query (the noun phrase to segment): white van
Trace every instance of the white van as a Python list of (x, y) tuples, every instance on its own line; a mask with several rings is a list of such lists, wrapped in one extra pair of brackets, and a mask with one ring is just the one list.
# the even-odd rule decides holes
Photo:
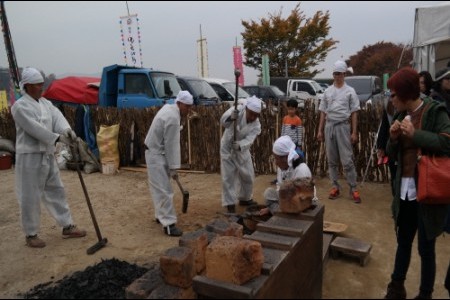
[(316, 81), (309, 79), (291, 79), (283, 77), (275, 77), (271, 79), (271, 85), (275, 85), (281, 90), (285, 92), (288, 99), (292, 98), (297, 100), (299, 104), (299, 108), (304, 108), (304, 104), (305, 100), (309, 99), (313, 100), (317, 110), (319, 101), (323, 99), (323, 94), (324, 90)]
[[(212, 78), (202, 78), (210, 84), (219, 96), (222, 102), (228, 103), (232, 106), (234, 103), (235, 96), (236, 90), (236, 83), (232, 81), (224, 79)], [(244, 104), (246, 99), (250, 96), (247, 92), (240, 87), (238, 87), (238, 104)]]
[(323, 98), (323, 90), (321, 86), (317, 82), (313, 80), (303, 79), (289, 79), (287, 85), (287, 98), (295, 98), (299, 103), (299, 107), (303, 108), (305, 100), (310, 99), (314, 101), (317, 110), (319, 103)]

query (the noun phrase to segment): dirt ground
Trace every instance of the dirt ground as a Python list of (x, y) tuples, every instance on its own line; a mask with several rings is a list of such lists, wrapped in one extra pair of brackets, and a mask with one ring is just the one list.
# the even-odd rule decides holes
[[(178, 244), (178, 238), (165, 236), (161, 226), (154, 221), (153, 207), (148, 189), (146, 173), (122, 170), (117, 175), (105, 175), (98, 173), (83, 175), (102, 235), (108, 239), (108, 245), (93, 255), (86, 255), (86, 249), (97, 242), (97, 238), (77, 173), (73, 171), (61, 171), (74, 221), (81, 227), (87, 229), (88, 234), (86, 238), (65, 240), (61, 238), (61, 230), (43, 207), (42, 212), (40, 236), (48, 245), (41, 249), (32, 249), (25, 246), (25, 239), (19, 224), (19, 209), (14, 190), (14, 169), (0, 171), (0, 298), (17, 298), (19, 293), (23, 293), (38, 284), (58, 280), (76, 271), (80, 271), (105, 259), (115, 258), (143, 266), (158, 260), (163, 251)], [(323, 298), (383, 298), (392, 269), (396, 243), (390, 211), (390, 190), (387, 184), (364, 183), (360, 190), (363, 204), (355, 204), (347, 197), (342, 196), (337, 200), (327, 200), (329, 181), (325, 178), (316, 178), (319, 199), (325, 206), (325, 220), (348, 224), (348, 229), (341, 235), (363, 240), (372, 244), (371, 258), (365, 267), (361, 267), (356, 259), (348, 258), (328, 259), (323, 278)], [(180, 227), (186, 232), (201, 228), (215, 218), (223, 217), (216, 212), (224, 211), (220, 204), (221, 190), (221, 179), (219, 174), (181, 173), (180, 180), (190, 194), (190, 202), (187, 214), (181, 214), (181, 194), (177, 186), (173, 183)], [(437, 271), (434, 298), (449, 298), (443, 284), (446, 269), (449, 262), (450, 240), (449, 235), (439, 237), (436, 245), (437, 259)], [(411, 265), (406, 283), (409, 299), (417, 295), (419, 282), (419, 259), (415, 245)], [(254, 199), (263, 204), (262, 194), (275, 175), (265, 175), (256, 177)], [(244, 212), (243, 208), (239, 207), (237, 212)], [(342, 194), (347, 195), (349, 190), (344, 190)]]

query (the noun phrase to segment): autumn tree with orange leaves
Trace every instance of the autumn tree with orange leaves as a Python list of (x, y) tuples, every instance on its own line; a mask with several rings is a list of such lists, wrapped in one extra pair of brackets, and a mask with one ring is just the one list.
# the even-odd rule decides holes
[(400, 68), (407, 66), (411, 66), (411, 62), (413, 59), (413, 55), (412, 48), (404, 45), (405, 44), (395, 44), (391, 42), (380, 41), (372, 45), (365, 46), (354, 55), (351, 56), (346, 62), (348, 66), (353, 68), (353, 75), (376, 75), (380, 77), (385, 73), (392, 75)]
[(300, 4), (299, 2), (286, 19), (282, 18), (281, 13), (281, 8), (278, 13), (270, 14), (268, 18), (262, 18), (260, 22), (250, 21), (242, 21), (245, 30), (242, 34), (245, 53), (244, 65), (259, 70), (262, 74), (262, 56), (267, 53), (269, 57), (270, 76), (285, 76), (287, 71), (288, 77), (306, 77), (311, 78), (324, 70), (315, 68), (319, 63), (324, 61), (329, 51), (336, 49), (335, 45), (338, 41), (327, 37), (330, 29), (329, 22), (329, 12), (317, 11), (312, 18), (307, 18), (300, 9)]

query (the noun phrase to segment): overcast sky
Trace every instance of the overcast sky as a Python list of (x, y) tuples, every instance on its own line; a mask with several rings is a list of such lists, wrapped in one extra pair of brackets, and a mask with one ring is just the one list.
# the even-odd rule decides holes
[[(101, 74), (102, 67), (113, 64), (124, 64), (120, 34), (120, 17), (128, 14), (126, 2), (25, 2), (5, 1), (5, 7), (19, 67), (32, 66), (44, 71), (47, 75), (53, 73), (59, 76), (70, 73), (89, 75)], [(245, 31), (240, 21), (257, 21), (281, 10), (284, 17), (288, 16), (299, 1), (237, 2), (142, 2), (128, 1), (130, 14), (138, 13), (142, 41), (143, 63), (145, 67), (168, 71), (181, 75), (197, 76), (197, 43), (200, 23), (208, 45), (209, 77), (234, 79), (232, 47), (237, 43), (242, 46), (241, 32)], [(412, 43), (415, 8), (440, 3), (442, 1), (392, 1), (388, 2), (304, 1), (300, 7), (307, 17), (312, 17), (317, 10), (330, 11), (330, 28), (329, 37), (339, 41), (337, 48), (329, 53), (326, 60), (317, 67), (326, 69), (317, 78), (331, 78), (331, 66), (339, 58), (347, 59), (365, 46), (381, 41), (397, 43)], [(244, 72), (245, 84), (255, 84), (259, 71), (245, 67)], [(0, 66), (8, 67), (3, 45), (0, 58)]]

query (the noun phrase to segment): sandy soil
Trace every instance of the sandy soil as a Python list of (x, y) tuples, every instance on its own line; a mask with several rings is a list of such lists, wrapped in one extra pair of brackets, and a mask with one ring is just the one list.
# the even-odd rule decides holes
[[(163, 251), (178, 244), (178, 239), (164, 235), (161, 226), (156, 224), (145, 172), (122, 171), (115, 175), (105, 175), (98, 173), (83, 175), (102, 235), (108, 239), (108, 245), (93, 255), (86, 255), (86, 249), (98, 242), (77, 173), (73, 171), (62, 171), (62, 178), (69, 196), (69, 202), (75, 223), (88, 230), (88, 236), (81, 239), (62, 240), (60, 229), (43, 207), (42, 212), (40, 237), (48, 243), (44, 249), (32, 249), (25, 246), (25, 240), (19, 224), (19, 209), (14, 190), (14, 169), (0, 171), (0, 298), (14, 298), (38, 284), (60, 279), (74, 272), (83, 270), (88, 266), (113, 257), (143, 266), (157, 260)], [(326, 265), (323, 281), (323, 298), (383, 298), (392, 269), (395, 246), (395, 236), (390, 215), (390, 190), (387, 184), (366, 183), (360, 189), (363, 202), (359, 206), (343, 196), (337, 200), (327, 200), (329, 181), (325, 178), (317, 178), (318, 195), (325, 207), (325, 220), (346, 223), (349, 227), (342, 235), (367, 241), (373, 245), (370, 261), (365, 267), (361, 267), (356, 259), (347, 258), (329, 259)], [(176, 208), (179, 213), (179, 225), (185, 231), (191, 231), (203, 227), (213, 219), (223, 217), (216, 212), (224, 211), (220, 204), (221, 179), (219, 174), (181, 173), (180, 180), (190, 194), (188, 214), (181, 214), (181, 194), (174, 182)], [(437, 271), (434, 298), (449, 298), (443, 284), (450, 253), (450, 236), (439, 236), (436, 248), (437, 256)], [(415, 245), (406, 287), (409, 299), (417, 295), (419, 282), (419, 259)], [(263, 204), (262, 194), (275, 175), (256, 177), (254, 199)], [(243, 212), (243, 208), (239, 207), (237, 212)], [(348, 195), (348, 190), (344, 190), (343, 194)]]

